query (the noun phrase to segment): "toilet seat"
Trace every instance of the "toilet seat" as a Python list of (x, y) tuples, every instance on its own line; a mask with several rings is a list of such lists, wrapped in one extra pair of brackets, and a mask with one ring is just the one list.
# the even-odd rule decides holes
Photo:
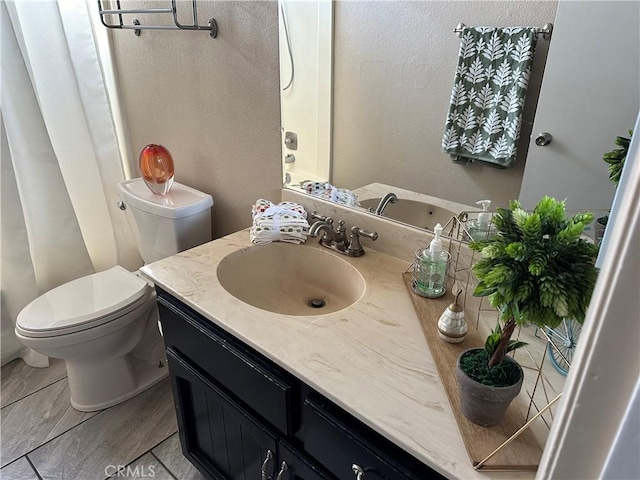
[(133, 310), (146, 302), (152, 291), (152, 287), (145, 281), (120, 266), (116, 266), (108, 270), (83, 277), (59, 286), (38, 297), (23, 309), (18, 316), (16, 324), (16, 331), (26, 337), (38, 338), (58, 336), (83, 331), (109, 322)]

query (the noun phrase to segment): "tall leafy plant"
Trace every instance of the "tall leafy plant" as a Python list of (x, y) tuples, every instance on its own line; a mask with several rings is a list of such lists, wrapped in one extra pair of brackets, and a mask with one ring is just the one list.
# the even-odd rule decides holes
[(620, 148), (618, 148), (603, 155), (603, 160), (608, 164), (609, 178), (617, 187), (619, 182), (622, 171), (628, 152), (628, 150), (633, 132), (629, 129), (629, 138), (617, 136), (614, 144)]
[(581, 238), (585, 226), (593, 221), (592, 213), (580, 213), (569, 218), (566, 217), (565, 202), (544, 196), (531, 213), (525, 211), (518, 201), (511, 201), (509, 209), (498, 209), (492, 220), (498, 235), (488, 239), (471, 243), (471, 248), (482, 253), (482, 259), (474, 265), (473, 270), (479, 281), (474, 296), (488, 296), (490, 304), (500, 310), (500, 320), (504, 321), (499, 340), (494, 338), (488, 366), (493, 367), (503, 362), (516, 325), (532, 324), (541, 327), (556, 327), (565, 318), (573, 318), (582, 324), (598, 274), (594, 265), (598, 249), (596, 245)]

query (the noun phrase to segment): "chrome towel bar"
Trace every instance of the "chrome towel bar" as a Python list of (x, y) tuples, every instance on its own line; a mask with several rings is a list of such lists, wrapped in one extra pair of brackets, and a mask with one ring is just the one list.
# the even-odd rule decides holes
[[(537, 34), (542, 35), (544, 39), (548, 39), (551, 35), (553, 30), (553, 24), (547, 23), (541, 28), (536, 28), (535, 30)], [(467, 26), (463, 23), (459, 23), (452, 32), (456, 33), (461, 38), (463, 28)]]
[[(141, 30), (145, 29), (154, 30), (194, 30), (209, 31), (209, 35), (213, 38), (217, 38), (218, 28), (217, 23), (214, 18), (210, 18), (207, 25), (200, 25), (198, 21), (197, 0), (191, 0), (192, 23), (186, 24), (179, 23), (176, 0), (165, 0), (170, 2), (170, 7), (162, 8), (134, 8), (130, 9), (122, 8), (120, 0), (111, 1), (107, 0), (98, 0), (99, 13), (102, 24), (108, 28), (133, 30), (136, 36), (140, 35)], [(132, 21), (132, 24), (124, 24), (123, 15), (142, 14), (148, 15), (165, 14), (172, 14), (173, 20), (173, 24), (161, 25), (141, 24), (137, 18)], [(106, 3), (110, 8), (105, 8)]]

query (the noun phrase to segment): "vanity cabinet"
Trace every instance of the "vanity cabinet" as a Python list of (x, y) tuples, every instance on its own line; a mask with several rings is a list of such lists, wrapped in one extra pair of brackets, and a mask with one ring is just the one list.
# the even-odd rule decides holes
[(345, 480), (423, 480), (442, 477), (314, 390), (299, 379), (161, 289), (157, 287), (159, 309), (176, 409), (180, 438), (184, 455), (206, 476), (213, 479), (310, 480), (334, 479)]
[[(181, 443), (186, 456), (204, 473), (208, 473), (213, 478), (260, 478), (262, 465), (268, 458), (273, 462), (273, 452), (277, 452), (277, 437), (253, 418), (228, 395), (191, 365), (172, 349), (167, 348), (167, 358), (170, 369)], [(270, 467), (268, 460), (264, 468)]]

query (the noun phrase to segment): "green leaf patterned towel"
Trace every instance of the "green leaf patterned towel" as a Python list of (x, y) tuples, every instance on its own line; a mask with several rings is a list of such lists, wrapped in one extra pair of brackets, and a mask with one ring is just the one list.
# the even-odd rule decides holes
[(443, 151), (453, 156), (456, 161), (482, 160), (504, 168), (510, 166), (515, 160), (517, 143), (520, 133), (522, 114), (536, 39), (536, 29), (531, 27), (494, 28), (490, 27), (465, 27), (462, 33), (459, 57), (442, 144)]

